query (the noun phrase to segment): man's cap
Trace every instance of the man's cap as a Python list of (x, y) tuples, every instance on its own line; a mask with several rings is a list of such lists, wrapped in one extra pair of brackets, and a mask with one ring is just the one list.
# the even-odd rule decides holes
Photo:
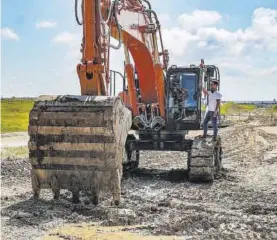
[(218, 84), (219, 84), (219, 81), (214, 79), (215, 80), (211, 80), (211, 82)]

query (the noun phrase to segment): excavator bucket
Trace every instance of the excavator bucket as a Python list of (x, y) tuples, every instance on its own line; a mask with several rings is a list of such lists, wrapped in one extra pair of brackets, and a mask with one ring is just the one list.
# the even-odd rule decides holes
[(70, 96), (42, 96), (35, 102), (33, 108), (30, 112), (29, 125), (29, 159), (32, 166), (31, 173), (32, 185), (34, 197), (38, 198), (40, 193), (40, 189), (52, 189), (55, 199), (59, 199), (60, 189), (67, 189), (72, 192), (72, 199), (75, 203), (79, 201), (79, 192), (83, 190), (92, 192), (92, 202), (97, 205), (100, 191), (110, 191), (113, 196), (113, 200), (115, 204), (119, 204), (120, 200), (123, 153), (127, 136), (132, 124), (132, 114), (123, 104), (119, 97), (93, 96)]

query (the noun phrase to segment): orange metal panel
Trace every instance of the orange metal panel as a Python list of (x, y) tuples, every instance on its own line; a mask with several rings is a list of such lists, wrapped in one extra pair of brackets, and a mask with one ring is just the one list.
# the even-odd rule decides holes
[[(142, 102), (146, 104), (150, 103), (154, 103), (158, 101), (158, 98), (156, 86), (155, 73), (153, 61), (151, 54), (148, 49), (146, 45), (122, 29), (121, 34), (122, 41), (129, 50), (134, 60), (138, 76), (142, 101)], [(113, 38), (119, 39), (118, 34), (116, 26), (111, 26), (111, 34)]]
[[(88, 66), (83, 64), (78, 64), (77, 67), (77, 72), (79, 77), (81, 89), (81, 95), (105, 95), (105, 89), (103, 85), (103, 79), (101, 74), (101, 70), (102, 66), (98, 64), (94, 65), (92, 64), (88, 64)], [(87, 76), (87, 72), (89, 72), (93, 74), (93, 78), (88, 80)]]
[(127, 76), (128, 88), (128, 93), (130, 100), (130, 102), (132, 110), (133, 115), (137, 115), (137, 96), (135, 83), (134, 78), (134, 73), (133, 66), (130, 64), (126, 64), (125, 67), (125, 71)]
[[(82, 63), (77, 65), (77, 72), (79, 77), (82, 95), (106, 95), (106, 91), (104, 83), (103, 75), (104, 71), (104, 66), (101, 62), (101, 39), (99, 38), (100, 34), (100, 24), (99, 15), (96, 10), (97, 9), (96, 0), (84, 0), (83, 3), (84, 7), (83, 16), (83, 31), (82, 54)], [(107, 56), (104, 57), (107, 58)]]
[(84, 57), (86, 61), (93, 61), (95, 57), (95, 47), (94, 45), (96, 41), (95, 31), (96, 27), (96, 16), (95, 8), (96, 10), (95, 1), (91, 0), (84, 0), (84, 23), (83, 28), (85, 40), (84, 51)]

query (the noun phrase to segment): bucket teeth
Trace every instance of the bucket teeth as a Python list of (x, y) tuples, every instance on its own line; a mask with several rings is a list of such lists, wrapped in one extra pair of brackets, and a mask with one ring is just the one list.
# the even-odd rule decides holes
[(36, 101), (29, 115), (29, 126), (28, 130), (30, 138), (28, 146), (29, 148), (29, 159), (32, 166), (32, 185), (35, 198), (39, 196), (40, 189), (52, 189), (55, 199), (59, 198), (60, 189), (67, 189), (72, 192), (74, 202), (78, 202), (79, 198), (79, 192), (83, 190), (93, 190), (92, 199), (93, 203), (97, 204), (99, 200), (99, 191), (111, 191), (115, 203), (118, 204), (120, 200), (120, 182), (122, 175), (122, 165), (123, 153), (127, 136), (132, 124), (132, 117), (131, 113), (122, 103), (120, 98), (84, 96), (44, 96), (43, 98)]
[(59, 199), (60, 193), (60, 188), (58, 180), (58, 177), (53, 175), (52, 175), (50, 182), (52, 190), (54, 195), (54, 199), (57, 200)]

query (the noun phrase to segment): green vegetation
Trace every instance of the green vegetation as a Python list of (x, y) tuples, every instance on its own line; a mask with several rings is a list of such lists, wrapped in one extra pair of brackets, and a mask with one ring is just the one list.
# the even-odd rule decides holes
[(221, 105), (221, 115), (224, 115), (230, 113), (249, 112), (250, 112), (256, 109), (257, 108), (256, 105), (253, 105), (237, 104), (233, 102), (227, 102)]
[(272, 106), (271, 111), (273, 112), (277, 112), (277, 105), (273, 105), (275, 106)]
[(10, 160), (22, 158), (27, 158), (28, 156), (28, 147), (26, 146), (22, 146), (20, 147), (5, 147), (1, 148), (1, 159), (10, 159)]
[(267, 114), (276, 115), (277, 118), (277, 105), (274, 105), (270, 108), (266, 109)]
[(27, 131), (28, 127), (28, 125), (29, 113), (33, 105), (33, 100), (27, 99), (4, 99), (6, 100), (1, 99), (1, 133), (13, 132), (22, 131)]
[[(249, 105), (241, 104), (237, 104), (233, 102), (227, 102), (221, 105), (221, 111), (220, 109), (221, 115), (225, 115), (229, 113), (236, 114), (238, 114), (240, 112), (250, 112), (258, 108), (257, 107), (256, 105), (247, 104)], [(206, 110), (206, 106), (202, 105), (201, 108), (202, 111), (204, 111)]]

